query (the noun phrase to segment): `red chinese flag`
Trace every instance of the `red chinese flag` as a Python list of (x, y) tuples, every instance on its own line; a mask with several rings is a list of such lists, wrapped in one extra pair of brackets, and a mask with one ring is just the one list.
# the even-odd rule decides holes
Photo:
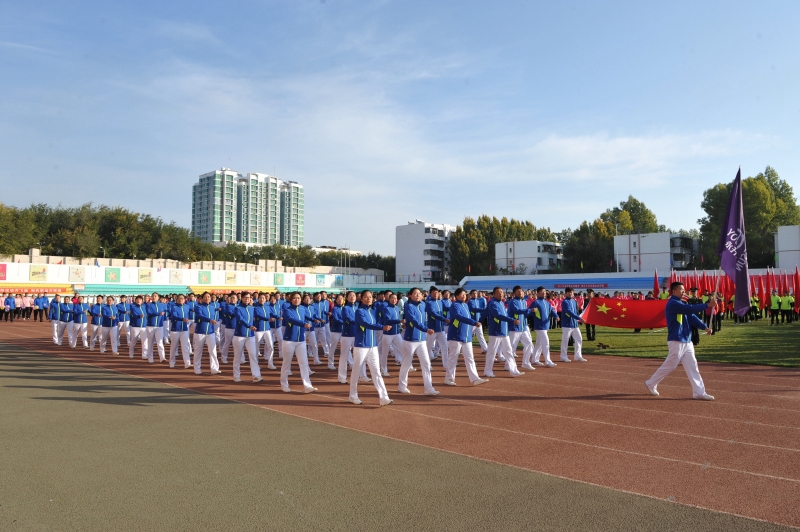
[(800, 271), (796, 265), (796, 270), (794, 276), (794, 286), (795, 308), (795, 312), (800, 312)]
[(658, 278), (657, 270), (655, 270), (654, 277), (654, 295), (657, 296), (660, 292)]
[(661, 328), (666, 327), (665, 309), (667, 300), (623, 300), (600, 298), (591, 298), (591, 302), (581, 316), (586, 323), (608, 327), (640, 329), (647, 328)]

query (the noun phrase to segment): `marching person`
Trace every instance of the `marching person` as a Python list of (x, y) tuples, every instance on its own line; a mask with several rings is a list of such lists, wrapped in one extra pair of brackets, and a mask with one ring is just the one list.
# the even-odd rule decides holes
[(145, 306), (145, 310), (147, 317), (147, 325), (146, 329), (148, 350), (147, 357), (149, 363), (154, 363), (154, 351), (157, 347), (160, 362), (165, 362), (166, 358), (163, 334), (163, 321), (167, 306), (160, 303), (159, 294), (153, 292), (151, 300)]
[(266, 295), (262, 293), (258, 295), (257, 303), (254, 306), (254, 317), (256, 326), (255, 339), (257, 352), (262, 341), (264, 344), (264, 352), (263, 356), (268, 365), (268, 369), (274, 370), (276, 368), (273, 363), (274, 349), (274, 340), (272, 330), (272, 325), (275, 321), (273, 314), (272, 306), (267, 302)]
[(579, 314), (577, 303), (573, 297), (574, 293), (573, 288), (569, 287), (565, 289), (565, 298), (562, 302), (562, 314), (561, 319), (562, 331), (560, 361), (569, 363), (568, 352), (570, 338), (572, 338), (574, 347), (574, 361), (586, 362), (587, 360), (582, 357), (582, 338), (579, 325), (585, 323)]
[[(471, 290), (470, 294), (469, 307), (472, 319), (480, 323), (487, 304), (486, 299), (475, 290)], [(479, 332), (478, 339), (481, 351), (484, 355), (489, 348), (485, 338), (482, 333), (483, 329), (475, 327), (472, 330), (473, 335)]]
[(190, 321), (188, 309), (185, 304), (185, 296), (181, 294), (177, 296), (177, 300), (170, 310), (170, 343), (169, 364), (170, 368), (174, 368), (176, 361), (176, 354), (179, 343), (184, 363), (184, 368), (188, 369), (192, 367), (190, 355), (191, 355), (189, 336), (189, 327)]
[[(59, 327), (61, 308), (61, 295), (56, 294), (53, 300), (50, 304), (49, 313), (48, 317), (51, 323), (53, 338), (54, 345), (60, 345), (60, 339), (64, 333), (59, 334)], [(7, 322), (10, 313), (8, 305), (9, 305), (8, 298), (5, 299), (6, 320)], [(11, 316), (11, 320), (13, 323), (13, 313)], [(11, 304), (13, 304), (12, 300)]]
[[(596, 338), (596, 329), (595, 325), (586, 323), (585, 327), (588, 341), (594, 341)], [(584, 300), (583, 311), (591, 304), (591, 301), (594, 296), (594, 292), (592, 289), (588, 289)]]
[(130, 306), (130, 323), (131, 331), (129, 347), (129, 357), (134, 359), (134, 350), (137, 342), (141, 340), (142, 348), (142, 359), (147, 359), (148, 355), (148, 340), (146, 328), (147, 324), (147, 315), (143, 301), (143, 297), (139, 295), (134, 298), (135, 303)]
[(487, 317), (489, 325), (489, 339), (484, 370), (484, 377), (494, 378), (493, 367), (495, 359), (499, 351), (504, 356), (507, 370), (512, 377), (517, 377), (523, 375), (517, 368), (508, 336), (508, 324), (518, 325), (520, 321), (509, 316), (503, 303), (504, 290), (496, 286), (493, 291), (493, 297), (487, 306)]
[(402, 321), (399, 309), (397, 307), (398, 296), (393, 293), (389, 293), (387, 300), (382, 310), (382, 315), (381, 324), (385, 326), (381, 339), (379, 349), (381, 375), (385, 377), (390, 376), (388, 370), (388, 358), (391, 346), (394, 346), (399, 354), (402, 350), (402, 342), (401, 329), (400, 325)]
[(346, 294), (346, 303), (342, 308), (342, 334), (340, 338), (340, 352), (338, 370), (338, 381), (343, 384), (347, 384), (347, 372), (350, 355), (350, 351), (354, 344), (356, 329), (355, 317), (356, 305), (356, 294), (351, 291)]
[(657, 385), (668, 375), (677, 368), (678, 364), (682, 364), (689, 378), (692, 387), (694, 399), (714, 401), (714, 397), (706, 393), (705, 386), (700, 375), (691, 338), (691, 328), (695, 327), (706, 331), (709, 336), (712, 331), (696, 316), (706, 308), (717, 305), (715, 295), (711, 295), (705, 304), (689, 305), (682, 301), (685, 292), (684, 285), (679, 282), (673, 282), (670, 287), (671, 295), (667, 303), (665, 310), (668, 332), (668, 355), (665, 361), (645, 384), (651, 395), (658, 396)]
[[(315, 331), (316, 341), (318, 345), (322, 346), (323, 352), (330, 366), (331, 359), (329, 343), (330, 339), (330, 335), (328, 327), (329, 313), (330, 308), (328, 299), (322, 299), (322, 293), (314, 294), (314, 301), (313, 305), (317, 323), (315, 327)], [(315, 359), (318, 359), (318, 350), (315, 349)]]
[(479, 385), (488, 382), (488, 380), (480, 378), (477, 372), (472, 347), (472, 328), (481, 328), (480, 322), (473, 319), (469, 308), (466, 302), (466, 291), (460, 287), (455, 290), (455, 301), (450, 307), (448, 315), (450, 322), (448, 330), (448, 363), (444, 384), (454, 386), (456, 370), (459, 354), (463, 356), (468, 377), (472, 385)]
[(89, 328), (90, 334), (89, 347), (90, 351), (94, 351), (95, 345), (99, 341), (102, 325), (102, 307), (104, 303), (104, 299), (102, 295), (97, 296), (95, 304), (91, 305), (89, 309), (90, 319), (90, 323)]
[(112, 354), (118, 355), (118, 347), (116, 333), (116, 327), (117, 311), (113, 297), (108, 296), (106, 300), (106, 304), (102, 305), (101, 310), (100, 353), (105, 353), (106, 340), (110, 340)]
[(441, 299), (441, 294), (436, 286), (430, 287), (430, 295), (426, 304), (427, 324), (429, 329), (433, 330), (433, 333), (426, 338), (428, 353), (432, 360), (435, 358), (434, 353), (436, 349), (441, 355), (443, 364), (446, 368), (447, 356), (447, 345), (446, 334), (444, 330), (446, 324), (450, 322), (443, 316), (443, 305)]
[(537, 366), (542, 366), (540, 359), (544, 354), (544, 365), (549, 368), (556, 366), (556, 363), (552, 362), (550, 352), (550, 344), (548, 334), (551, 321), (551, 315), (556, 312), (546, 298), (547, 292), (544, 287), (539, 286), (536, 290), (537, 298), (532, 302), (531, 310), (534, 316), (534, 327), (536, 335), (534, 358), (532, 365)]
[(77, 346), (78, 335), (82, 338), (83, 346), (87, 350), (89, 346), (87, 336), (87, 315), (90, 306), (84, 302), (83, 296), (79, 296), (78, 303), (73, 304), (72, 315), (72, 321), (68, 333), (69, 346), (74, 350)]
[(74, 303), (69, 298), (65, 297), (59, 305), (60, 313), (58, 324), (58, 340), (57, 345), (62, 345), (63, 337), (65, 332), (71, 326)]
[(238, 302), (238, 298), (235, 294), (231, 293), (228, 297), (226, 301), (221, 304), (220, 313), (222, 320), (222, 324), (223, 328), (221, 333), (222, 337), (221, 353), (222, 363), (227, 363), (228, 359), (228, 352), (233, 340), (235, 328), (234, 317), (236, 306)]
[(285, 325), (285, 331), (281, 347), (283, 352), (280, 382), (282, 391), (287, 393), (291, 392), (288, 382), (288, 378), (291, 368), (292, 358), (297, 358), (305, 393), (311, 393), (318, 390), (311, 383), (309, 376), (308, 358), (305, 339), (305, 334), (311, 327), (307, 320), (306, 311), (301, 302), (301, 296), (299, 292), (292, 292), (288, 298), (289, 307), (284, 309), (283, 318)]
[(427, 327), (428, 320), (425, 312), (426, 305), (422, 300), (422, 293), (419, 288), (413, 288), (409, 293), (409, 301), (405, 304), (403, 318), (405, 325), (403, 340), (403, 360), (401, 366), (398, 385), (398, 392), (405, 394), (410, 394), (408, 387), (408, 375), (412, 365), (415, 353), (419, 359), (422, 375), (425, 395), (434, 396), (439, 395), (432, 382), (430, 357), (427, 350), (426, 336), (434, 335), (434, 330)]
[[(308, 357), (313, 359), (314, 365), (320, 365), (319, 352), (317, 341), (316, 329), (320, 322), (316, 313), (316, 310), (312, 304), (311, 296), (309, 294), (305, 294), (302, 298), (302, 304), (305, 309), (306, 318), (311, 326), (306, 335)], [(310, 374), (314, 374), (314, 371), (310, 369)]]
[(39, 297), (34, 300), (34, 321), (38, 320), (39, 322), (43, 322), (43, 318), (45, 317), (45, 311), (48, 307), (49, 303), (48, 299), (45, 294), (41, 293)]
[(215, 333), (215, 327), (219, 324), (216, 319), (215, 308), (211, 302), (211, 296), (209, 292), (204, 292), (201, 296), (201, 303), (194, 305), (195, 324), (194, 333), (193, 359), (194, 372), (197, 376), (202, 374), (202, 363), (203, 345), (207, 347), (209, 353), (211, 374), (214, 375), (222, 373), (217, 356), (217, 339)]
[(515, 323), (509, 324), (509, 337), (512, 355), (515, 355), (517, 347), (521, 341), (523, 347), (523, 356), (521, 365), (523, 369), (534, 370), (531, 364), (533, 352), (533, 343), (528, 322), (528, 316), (531, 312), (523, 290), (520, 286), (514, 286), (513, 291), (514, 297), (508, 301), (508, 315), (514, 319)]
[(341, 294), (337, 294), (334, 299), (333, 305), (331, 309), (329, 324), (331, 333), (330, 352), (330, 357), (328, 360), (328, 370), (336, 370), (334, 357), (337, 346), (340, 342), (343, 328), (342, 309), (344, 305), (344, 299)]
[(379, 406), (385, 406), (394, 402), (389, 398), (388, 393), (379, 368), (379, 356), (377, 346), (377, 331), (391, 329), (390, 325), (383, 326), (376, 321), (375, 310), (371, 308), (373, 298), (371, 291), (366, 290), (361, 293), (360, 304), (356, 312), (356, 334), (354, 343), (353, 356), (354, 361), (351, 374), (349, 401), (354, 404), (358, 405), (362, 404), (357, 391), (361, 368), (366, 364), (369, 368), (372, 379), (379, 396)]
[(234, 382), (241, 382), (240, 366), (244, 358), (244, 351), (246, 348), (249, 359), (249, 364), (253, 382), (261, 382), (262, 380), (258, 358), (259, 354), (255, 340), (255, 333), (257, 330), (255, 323), (255, 312), (251, 302), (251, 296), (249, 292), (242, 292), (241, 297), (241, 301), (237, 306), (234, 312), (235, 316), (235, 326), (233, 342), (234, 357), (233, 364), (233, 378)]
[(125, 330), (126, 340), (126, 345), (130, 345), (131, 340), (130, 319), (130, 305), (125, 295), (120, 295), (120, 301), (117, 305), (118, 323), (117, 338), (117, 342), (120, 346), (121, 334), (123, 326)]

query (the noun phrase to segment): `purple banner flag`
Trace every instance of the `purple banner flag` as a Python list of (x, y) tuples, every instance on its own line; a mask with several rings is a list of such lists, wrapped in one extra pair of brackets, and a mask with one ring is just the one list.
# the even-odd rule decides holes
[(750, 303), (750, 295), (749, 276), (745, 236), (745, 230), (742, 195), (741, 172), (740, 168), (734, 181), (721, 230), (717, 251), (721, 261), (721, 267), (729, 278), (733, 280), (736, 286), (735, 290), (734, 313), (742, 317), (749, 311)]

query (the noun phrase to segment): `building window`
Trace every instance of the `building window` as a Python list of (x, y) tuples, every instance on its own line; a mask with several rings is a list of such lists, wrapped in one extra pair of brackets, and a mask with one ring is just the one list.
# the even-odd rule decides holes
[(632, 247), (635, 248), (636, 248), (636, 244), (638, 244), (634, 241), (632, 244)]

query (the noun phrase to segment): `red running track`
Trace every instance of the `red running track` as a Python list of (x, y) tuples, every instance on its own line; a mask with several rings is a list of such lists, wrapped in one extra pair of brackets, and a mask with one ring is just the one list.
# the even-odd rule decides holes
[[(53, 345), (49, 324), (25, 322), (0, 327), (0, 341), (91, 365), (322, 422), (520, 468), (699, 507), (792, 526), (800, 527), (800, 369), (745, 365), (701, 363), (700, 368), (708, 389), (718, 399), (712, 402), (694, 401), (685, 372), (680, 367), (659, 386), (660, 397), (650, 397), (643, 383), (660, 364), (660, 360), (591, 355), (588, 363), (561, 363), (554, 369), (539, 368), (519, 378), (509, 378), (499, 363), (495, 368), (496, 378), (481, 386), (470, 386), (461, 364), (455, 388), (441, 384), (444, 375), (440, 362), (434, 363), (434, 380), (442, 395), (436, 397), (423, 396), (420, 372), (410, 373), (411, 396), (396, 392), (398, 367), (392, 365), (386, 383), (395, 404), (377, 409), (378, 397), (372, 384), (361, 384), (358, 392), (364, 404), (358, 407), (347, 402), (349, 387), (336, 382), (336, 373), (318, 365), (311, 381), (320, 389), (314, 394), (280, 392), (277, 371), (263, 370), (264, 383), (233, 383), (229, 364), (220, 377), (207, 374), (198, 377), (190, 370), (168, 368), (166, 364), (147, 364), (137, 352), (135, 359)], [(296, 366), (290, 383), (295, 391), (302, 391)], [(478, 350), (475, 355), (481, 369), (483, 358)]]

